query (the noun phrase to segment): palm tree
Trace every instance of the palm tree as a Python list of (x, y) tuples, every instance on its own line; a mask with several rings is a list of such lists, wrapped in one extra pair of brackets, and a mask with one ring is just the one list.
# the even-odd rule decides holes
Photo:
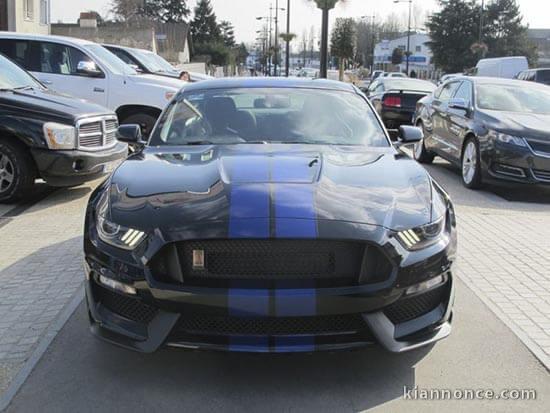
[(286, 76), (287, 78), (289, 75), (289, 66), (290, 50), (289, 48), (290, 42), (297, 36), (293, 33), (281, 33), (279, 36), (286, 44), (285, 66), (285, 70)]
[(327, 78), (328, 48), (328, 33), (329, 11), (334, 8), (337, 3), (345, 1), (346, 0), (309, 0), (315, 2), (318, 8), (322, 10), (322, 26), (321, 43), (321, 47), (320, 78)]

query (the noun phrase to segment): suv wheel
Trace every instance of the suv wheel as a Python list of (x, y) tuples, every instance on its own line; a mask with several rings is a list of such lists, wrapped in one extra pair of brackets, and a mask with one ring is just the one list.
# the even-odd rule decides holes
[(471, 136), (466, 142), (463, 149), (461, 167), (463, 184), (468, 188), (472, 189), (476, 189), (480, 188), (482, 183), (481, 174), (481, 167), (479, 150), (479, 146), (476, 139)]
[(34, 164), (30, 155), (26, 150), (10, 142), (0, 142), (0, 202), (13, 202), (18, 200), (29, 194), (34, 184), (35, 176), (35, 171)]
[(121, 124), (136, 124), (140, 125), (143, 138), (148, 138), (156, 122), (157, 118), (149, 114), (145, 113), (137, 113), (127, 117), (121, 121)]
[[(427, 150), (424, 144), (424, 139), (423, 139), (415, 143), (413, 153), (414, 159), (420, 163), (428, 164), (432, 163), (436, 155)], [(426, 132), (423, 123), (419, 123), (418, 125), (423, 131), (424, 138), (426, 136)]]

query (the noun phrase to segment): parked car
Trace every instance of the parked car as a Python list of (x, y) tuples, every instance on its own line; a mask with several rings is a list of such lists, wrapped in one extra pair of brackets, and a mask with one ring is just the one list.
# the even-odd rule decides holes
[(184, 83), (179, 80), (145, 74), (141, 75), (100, 45), (89, 41), (66, 37), (0, 32), (0, 52), (14, 61), (33, 74), (50, 89), (99, 104), (115, 111), (121, 124), (140, 124), (144, 134), (148, 135), (162, 110)]
[(419, 101), (417, 107), (416, 125), (424, 128), (424, 139), (415, 146), (414, 156), (419, 162), (430, 163), (438, 155), (461, 167), (463, 184), (470, 189), (479, 188), (484, 181), (495, 178), (501, 180), (526, 183), (550, 183), (550, 133), (548, 126), (550, 119), (550, 89), (530, 82), (492, 78), (465, 77), (452, 80), (439, 87), (434, 94)]
[[(401, 352), (439, 341), (450, 333), (453, 298), (452, 264), (457, 253), (454, 210), (448, 196), (419, 164), (397, 152), (369, 102), (353, 85), (325, 80), (270, 78), (237, 78), (192, 84), (179, 92), (161, 116), (147, 145), (122, 164), (91, 196), (86, 214), (84, 240), (87, 300), (92, 332), (111, 342), (134, 350), (151, 352), (164, 345), (185, 348), (256, 352), (305, 352), (354, 348), (377, 341), (390, 351)], [(131, 144), (140, 140), (139, 128), (123, 124), (119, 133)], [(401, 141), (410, 143), (422, 138), (419, 128), (401, 127)], [(250, 104), (259, 100), (278, 103), (276, 110)]]
[(368, 97), (381, 117), (387, 128), (391, 129), (395, 129), (404, 124), (411, 125), (416, 108), (416, 104), (418, 100), (433, 92), (437, 88), (434, 84), (424, 80), (405, 78), (387, 78), (381, 77), (372, 83), (367, 90)]
[(128, 149), (126, 144), (118, 142), (116, 138), (118, 123), (115, 113), (103, 107), (77, 99), (60, 95), (49, 90), (28, 73), (5, 57), (0, 54), (0, 202), (12, 202), (22, 198), (31, 193), (36, 178), (42, 178), (47, 184), (57, 186), (73, 186), (102, 176), (110, 172), (116, 164), (126, 157)]
[(539, 68), (537, 69), (526, 70), (519, 73), (517, 77), (518, 80), (522, 80), (529, 81), (550, 85), (550, 68)]
[(437, 84), (438, 86), (454, 78), (463, 76), (463, 74), (461, 73), (454, 73), (450, 74), (446, 74), (442, 76), (439, 80)]
[(369, 80), (373, 81), (375, 80), (385, 72), (382, 70), (376, 70), (372, 72), (371, 79)]
[(485, 77), (494, 77), (512, 79), (516, 77), (520, 72), (528, 69), (528, 62), (526, 57), (522, 56), (516, 56), (514, 57), (488, 58), (479, 60), (476, 66), (475, 73), (476, 76)]
[(174, 68), (171, 64), (155, 53), (151, 51), (117, 45), (103, 44), (102, 46), (114, 54), (120, 59), (135, 69), (139, 73), (144, 73), (175, 78), (179, 78), (182, 72)]
[(380, 77), (387, 78), (408, 78), (407, 74), (400, 72), (385, 72), (381, 74)]

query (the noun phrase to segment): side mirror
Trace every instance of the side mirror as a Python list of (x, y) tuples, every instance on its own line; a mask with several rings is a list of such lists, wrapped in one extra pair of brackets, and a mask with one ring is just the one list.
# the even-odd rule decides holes
[(467, 112), (471, 111), (470, 110), (464, 98), (454, 98), (450, 100), (448, 106), (449, 108), (454, 109), (463, 110)]
[(93, 77), (104, 77), (103, 73), (97, 66), (93, 61), (79, 61), (77, 65), (77, 73), (84, 76)]
[(120, 125), (118, 129), (117, 139), (122, 142), (128, 143), (130, 145), (142, 145), (145, 143), (142, 138), (141, 128), (140, 125), (134, 124), (127, 124), (125, 125)]
[(143, 73), (143, 71), (138, 65), (134, 64), (130, 64), (128, 65), (138, 73)]
[(409, 144), (418, 142), (422, 140), (424, 136), (423, 135), (423, 130), (418, 127), (403, 125), (399, 127), (398, 140), (401, 144)]

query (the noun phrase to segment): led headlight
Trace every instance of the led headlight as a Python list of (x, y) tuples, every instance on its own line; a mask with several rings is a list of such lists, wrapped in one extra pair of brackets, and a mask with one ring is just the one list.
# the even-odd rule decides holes
[(418, 227), (402, 231), (397, 233), (397, 238), (406, 249), (412, 251), (422, 249), (430, 246), (438, 242), (445, 232), (446, 221), (446, 217), (444, 216), (432, 223)]
[(43, 130), (47, 145), (51, 149), (63, 150), (64, 149), (75, 149), (76, 145), (76, 130), (73, 126), (60, 124), (52, 122), (44, 123)]
[(494, 131), (490, 131), (490, 135), (498, 141), (503, 143), (524, 147), (528, 146), (527, 145), (524, 139), (525, 138), (510, 135)]
[(98, 204), (96, 215), (96, 225), (99, 238), (104, 242), (116, 247), (128, 250), (133, 250), (146, 238), (146, 234), (139, 230), (122, 226), (110, 221), (109, 217), (108, 198), (108, 192), (105, 192)]

